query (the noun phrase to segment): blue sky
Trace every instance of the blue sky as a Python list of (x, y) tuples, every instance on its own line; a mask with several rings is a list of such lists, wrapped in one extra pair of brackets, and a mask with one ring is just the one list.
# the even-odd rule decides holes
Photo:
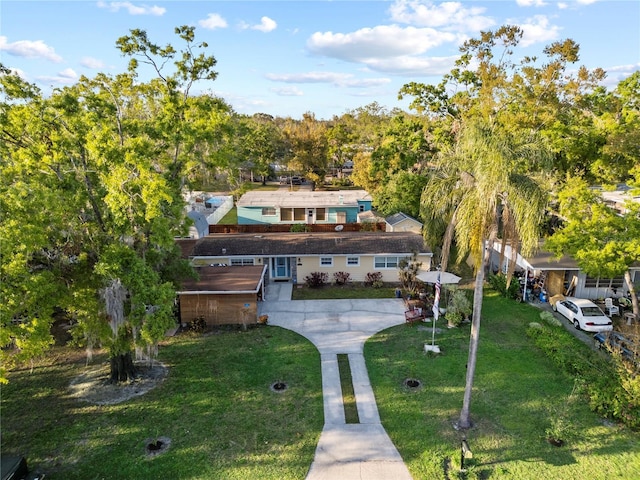
[(200, 84), (195, 91), (208, 92), (224, 98), (238, 113), (251, 114), (259, 112), (298, 118), (308, 111), (323, 119), (375, 102), (386, 108), (407, 108), (408, 101), (397, 100), (398, 90), (408, 82), (437, 83), (452, 67), (463, 41), (477, 36), (481, 30), (494, 29), (505, 24), (520, 25), (524, 31), (521, 54), (540, 56), (544, 47), (554, 41), (571, 38), (581, 46), (580, 64), (589, 68), (602, 67), (608, 74), (606, 84), (610, 87), (640, 68), (640, 0), (511, 0), (440, 2), (423, 0), (359, 1), (242, 1), (57, 1), (3, 0), (0, 4), (0, 61), (37, 85), (46, 93), (54, 88), (75, 83), (81, 75), (92, 77), (97, 73), (117, 74), (125, 71), (127, 62), (115, 47), (116, 40), (134, 28), (145, 30), (152, 42), (162, 45), (169, 43), (179, 50), (185, 44), (173, 33), (176, 26), (187, 25), (196, 26), (196, 41), (208, 42), (207, 52), (217, 59), (218, 78), (213, 82)]

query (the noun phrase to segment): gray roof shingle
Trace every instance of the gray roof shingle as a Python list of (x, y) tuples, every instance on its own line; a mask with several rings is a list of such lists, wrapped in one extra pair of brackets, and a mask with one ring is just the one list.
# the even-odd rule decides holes
[(248, 234), (228, 234), (212, 235), (199, 239), (193, 247), (189, 256), (193, 257), (206, 256), (234, 256), (253, 255), (257, 256), (312, 255), (346, 255), (381, 254), (431, 253), (430, 248), (425, 245), (421, 235), (408, 232), (339, 232), (315, 233), (282, 233)]

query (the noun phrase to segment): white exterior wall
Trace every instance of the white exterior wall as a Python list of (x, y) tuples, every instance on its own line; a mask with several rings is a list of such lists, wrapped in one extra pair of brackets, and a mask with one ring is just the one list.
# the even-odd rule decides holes
[[(333, 282), (333, 273), (342, 271), (350, 273), (350, 281), (359, 282), (363, 282), (368, 273), (379, 271), (382, 275), (382, 281), (392, 283), (399, 282), (399, 274), (398, 268), (375, 268), (375, 257), (380, 255), (352, 255), (359, 258), (360, 262), (359, 266), (347, 265), (347, 255), (331, 256), (327, 255), (334, 260), (332, 266), (320, 265), (320, 256), (298, 257), (297, 274), (297, 280), (299, 284), (304, 283), (304, 278), (314, 272), (326, 272), (329, 277), (329, 282)], [(424, 254), (418, 256), (418, 261), (422, 263), (421, 270), (429, 270), (431, 265), (431, 255)]]
[(385, 231), (394, 232), (410, 232), (420, 234), (422, 231), (422, 224), (410, 219), (406, 219), (401, 221), (394, 225), (386, 224), (390, 227)]

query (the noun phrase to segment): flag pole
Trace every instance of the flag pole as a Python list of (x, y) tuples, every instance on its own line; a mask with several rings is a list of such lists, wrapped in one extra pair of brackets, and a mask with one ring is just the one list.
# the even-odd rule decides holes
[(433, 309), (432, 308), (433, 314), (432, 343), (430, 348), (425, 344), (425, 351), (432, 351), (438, 353), (440, 352), (439, 348), (435, 344), (435, 338), (436, 322), (439, 317), (439, 304), (441, 289), (441, 278), (440, 271), (438, 268), (438, 273), (437, 280), (435, 286), (435, 295)]

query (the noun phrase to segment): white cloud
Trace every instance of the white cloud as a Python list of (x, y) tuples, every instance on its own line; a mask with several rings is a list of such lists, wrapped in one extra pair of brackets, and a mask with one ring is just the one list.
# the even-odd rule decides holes
[(72, 68), (68, 68), (58, 73), (59, 74), (55, 76), (41, 76), (37, 77), (37, 80), (42, 83), (55, 84), (72, 84), (76, 82), (78, 78), (77, 74)]
[(212, 30), (218, 28), (226, 28), (228, 25), (226, 21), (223, 17), (216, 13), (209, 13), (207, 18), (198, 22), (201, 27)]
[(352, 74), (348, 74), (332, 72), (307, 72), (296, 74), (269, 74), (265, 75), (267, 79), (287, 83), (325, 83), (341, 87), (354, 88), (358, 88), (376, 86), (382, 85), (390, 83), (390, 79), (384, 78), (379, 78), (357, 79)]
[(566, 1), (560, 1), (556, 4), (557, 8), (561, 10), (570, 9), (577, 10), (584, 6), (590, 5), (601, 0), (570, 0)]
[(14, 56), (29, 58), (40, 58), (48, 60), (55, 63), (60, 63), (63, 61), (62, 57), (56, 54), (54, 48), (47, 45), (41, 40), (34, 41), (24, 40), (11, 43), (7, 43), (7, 36), (0, 36), (0, 50)]
[(302, 91), (296, 87), (290, 86), (285, 87), (275, 88), (270, 89), (270, 90), (278, 95), (283, 96), (302, 96), (304, 95)]
[(375, 60), (366, 63), (371, 70), (394, 75), (421, 76), (440, 76), (450, 72), (455, 65), (455, 61), (459, 58), (458, 56), (444, 57), (425, 57), (404, 56), (391, 59)]
[(401, 27), (395, 25), (388, 26), (378, 26), (371, 28), (364, 28), (354, 32), (345, 34), (329, 32), (316, 32), (307, 41), (307, 49), (314, 54), (354, 62), (367, 62), (375, 59), (420, 54), (443, 43), (456, 41), (460, 38), (452, 33), (442, 32), (429, 28)]
[(261, 19), (261, 23), (250, 27), (251, 29), (260, 31), (266, 33), (273, 31), (277, 28), (277, 23), (272, 19), (268, 17), (264, 16)]
[(629, 74), (629, 75), (636, 71), (640, 70), (640, 63), (638, 63), (634, 64), (620, 65), (606, 68), (607, 73), (608, 72), (621, 72), (625, 74)]
[(548, 4), (543, 0), (516, 0), (517, 5), (525, 7), (535, 6), (536, 7), (540, 7), (545, 6)]
[(518, 24), (523, 31), (523, 36), (520, 44), (523, 48), (537, 43), (557, 40), (560, 36), (560, 32), (561, 28), (559, 26), (550, 24), (549, 19), (543, 15), (537, 15), (523, 22)]
[(418, 26), (440, 28), (447, 30), (479, 32), (492, 26), (496, 23), (492, 18), (482, 15), (487, 10), (483, 7), (466, 7), (460, 2), (445, 2), (438, 4), (428, 0), (396, 0), (389, 9), (392, 21)]
[(107, 9), (113, 12), (117, 12), (121, 9), (126, 10), (131, 15), (145, 15), (162, 16), (167, 11), (164, 7), (144, 5), (137, 6), (129, 2), (109, 2), (97, 1), (97, 7)]
[(606, 78), (602, 81), (602, 85), (609, 89), (615, 89), (619, 83), (638, 71), (640, 71), (640, 63), (635, 63), (637, 64), (620, 65), (604, 68), (603, 68), (607, 74)]
[(96, 70), (104, 68), (105, 66), (104, 62), (101, 61), (97, 59), (90, 57), (85, 57), (80, 60), (80, 65), (87, 68)]

